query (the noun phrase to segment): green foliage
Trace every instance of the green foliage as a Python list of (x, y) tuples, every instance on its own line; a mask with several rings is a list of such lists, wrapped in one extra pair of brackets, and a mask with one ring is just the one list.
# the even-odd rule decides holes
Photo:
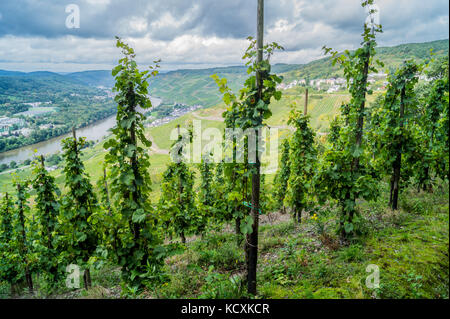
[[(169, 165), (163, 176), (162, 189), (162, 195), (158, 206), (163, 219), (164, 227), (169, 233), (174, 233), (181, 237), (183, 243), (186, 243), (186, 234), (193, 232), (203, 231), (205, 226), (204, 216), (199, 212), (195, 206), (194, 183), (194, 174), (184, 162), (176, 160)], [(177, 140), (173, 146), (172, 152), (179, 152), (173, 156), (182, 156), (184, 150), (191, 137), (191, 131), (185, 138), (180, 134)]]
[(288, 181), (290, 177), (291, 172), (290, 161), (290, 144), (289, 139), (283, 141), (281, 152), (281, 157), (279, 165), (279, 169), (275, 177), (274, 182), (274, 198), (277, 202), (276, 206), (277, 208), (284, 207), (284, 202), (286, 195), (286, 191), (288, 188)]
[(97, 234), (92, 224), (91, 219), (94, 212), (97, 208), (97, 201), (89, 177), (85, 172), (84, 165), (80, 157), (80, 151), (83, 147), (85, 143), (85, 138), (73, 138), (68, 138), (62, 141), (64, 164), (65, 185), (69, 192), (62, 199), (63, 212), (62, 216), (63, 222), (62, 230), (65, 234), (65, 243), (67, 246), (66, 254), (68, 255), (69, 260), (79, 265), (85, 265), (95, 250), (98, 242)]
[[(276, 89), (277, 84), (281, 83), (283, 79), (271, 73), (270, 58), (275, 51), (284, 49), (276, 43), (267, 44), (263, 48), (263, 58), (261, 62), (257, 63), (257, 41), (249, 37), (250, 44), (242, 58), (247, 60), (246, 66), (249, 76), (239, 94), (239, 99), (230, 89), (225, 78), (220, 79), (217, 75), (211, 76), (215, 81), (223, 95), (223, 100), (227, 108), (223, 115), (227, 129), (234, 129), (238, 128), (244, 131), (248, 129), (256, 129), (258, 134), (263, 125), (263, 121), (272, 115), (269, 106), (272, 99), (281, 100), (281, 92)], [(230, 146), (232, 157), (225, 166), (226, 197), (228, 206), (226, 220), (237, 219), (241, 230), (245, 234), (251, 234), (252, 218), (244, 213), (247, 209), (243, 207), (243, 202), (248, 200), (249, 189), (250, 185), (249, 179), (252, 174), (259, 173), (259, 160), (249, 165), (248, 161), (249, 155), (248, 136), (242, 136), (240, 141), (234, 135)], [(243, 158), (237, 159), (237, 150), (238, 144), (244, 147)], [(262, 148), (257, 146), (255, 157), (259, 158)]]
[(290, 174), (288, 182), (288, 194), (287, 201), (294, 211), (294, 215), (300, 223), (302, 210), (309, 207), (313, 197), (312, 190), (313, 185), (312, 183), (316, 168), (317, 162), (317, 151), (315, 145), (315, 134), (312, 130), (309, 123), (310, 120), (309, 116), (303, 114), (297, 110), (293, 109), (288, 123), (294, 126), (296, 130), (294, 134), (291, 138), (290, 147), (291, 150), (289, 159), (290, 167)]
[[(223, 177), (224, 185), (218, 189), (223, 189), (225, 201), (223, 199), (217, 199), (218, 202), (222, 201), (222, 204), (215, 204), (221, 207), (219, 218), (224, 221), (229, 221), (236, 220), (236, 227), (239, 227), (241, 220), (245, 217), (247, 210), (242, 203), (248, 200), (249, 192), (249, 176), (247, 158), (248, 160), (248, 149), (247, 138), (244, 136), (227, 135), (227, 130), (224, 134), (226, 139), (231, 139), (232, 142), (224, 145), (225, 149), (225, 154), (231, 154), (231, 158), (226, 158), (226, 163), (221, 163), (218, 168), (218, 172), (223, 171)], [(238, 128), (237, 122), (240, 115), (241, 102), (237, 100), (236, 96), (227, 85), (227, 79), (221, 79), (216, 75), (211, 76), (219, 87), (219, 91), (223, 94), (223, 100), (227, 106), (226, 111), (222, 115), (227, 129), (234, 129)], [(238, 147), (242, 147), (244, 143), (244, 155), (241, 151), (241, 158), (238, 158)], [(246, 227), (243, 223), (242, 228), (235, 230), (239, 233)], [(222, 179), (219, 175), (218, 180)]]
[(212, 160), (210, 156), (204, 156), (200, 165), (199, 166), (201, 180), (200, 187), (198, 193), (198, 214), (199, 212), (198, 224), (196, 227), (197, 233), (203, 234), (210, 218), (216, 217), (214, 204), (215, 203), (213, 183), (213, 167)]
[(228, 238), (224, 238), (220, 235), (216, 241), (209, 237), (208, 237), (206, 241), (207, 242), (197, 243), (192, 247), (196, 252), (194, 256), (194, 263), (202, 267), (207, 267), (212, 266), (223, 271), (227, 271), (232, 270), (243, 265), (244, 261), (244, 257), (242, 251), (237, 250), (235, 244), (231, 241), (227, 241)]
[(103, 259), (116, 263), (118, 262), (118, 250), (120, 242), (119, 234), (120, 228), (120, 215), (117, 213), (112, 204), (110, 190), (108, 184), (107, 169), (104, 166), (103, 173), (97, 183), (96, 188), (99, 194), (99, 209), (95, 211), (91, 219), (97, 232), (100, 236), (98, 249)]
[(19, 271), (19, 276), (18, 281), (24, 279), (27, 281), (30, 289), (32, 288), (32, 272), (38, 269), (37, 264), (38, 258), (32, 246), (32, 241), (36, 235), (33, 233), (34, 227), (28, 220), (26, 216), (30, 214), (30, 210), (27, 202), (30, 195), (29, 188), (29, 181), (23, 181), (16, 180), (17, 192), (17, 199), (16, 203), (17, 209), (15, 209), (14, 220), (14, 230), (15, 234), (14, 238), (17, 248), (17, 252), (21, 260), (17, 264)]
[(419, 100), (415, 134), (417, 142), (417, 148), (412, 169), (419, 184), (425, 189), (429, 189), (433, 183), (433, 174), (442, 179), (448, 178), (449, 172), (449, 154), (448, 141), (449, 131), (448, 118), (449, 92), (448, 69), (448, 55), (447, 57), (435, 60), (430, 63), (429, 68), (424, 71), (431, 81), (427, 83), (417, 90), (418, 100)]
[[(315, 183), (318, 187), (318, 193), (322, 199), (331, 198), (338, 202), (342, 210), (342, 214), (340, 222), (340, 232), (344, 236), (355, 233), (353, 218), (357, 212), (355, 200), (361, 197), (368, 199), (374, 198), (376, 194), (376, 183), (370, 163), (370, 154), (365, 146), (363, 130), (366, 113), (366, 95), (372, 93), (368, 89), (368, 73), (376, 71), (372, 64), (376, 45), (375, 36), (376, 32), (381, 32), (381, 26), (376, 26), (371, 30), (365, 24), (364, 29), (362, 47), (353, 52), (347, 51), (341, 56), (336, 51), (323, 47), (326, 53), (332, 53), (334, 59), (332, 63), (339, 63), (343, 70), (352, 97), (349, 103), (341, 105), (341, 114), (343, 120), (335, 122), (331, 139), (331, 143), (325, 151), (321, 160), (320, 166)], [(363, 2), (363, 7), (369, 3)]]
[(58, 199), (60, 192), (55, 183), (55, 178), (49, 174), (45, 168), (43, 157), (41, 157), (41, 164), (36, 160), (34, 164), (34, 178), (32, 182), (32, 186), (36, 193), (36, 214), (39, 224), (39, 229), (37, 239), (34, 244), (36, 250), (39, 254), (40, 258), (40, 269), (45, 270), (55, 283), (58, 276), (57, 270), (59, 253), (58, 246), (60, 242), (59, 225), (58, 217), (60, 212), (60, 204)]
[(217, 222), (224, 220), (224, 216), (226, 215), (226, 211), (228, 206), (226, 201), (223, 200), (226, 195), (226, 189), (225, 180), (224, 167), (225, 165), (222, 160), (220, 163), (216, 164), (214, 173), (212, 190), (213, 188), (214, 192), (213, 191), (214, 200), (213, 204), (214, 210), (214, 217)]
[[(414, 61), (406, 61), (403, 67), (389, 76), (389, 84), (383, 101), (381, 106), (372, 110), (369, 134), (369, 140), (374, 146), (374, 152), (376, 156), (373, 161), (375, 167), (379, 168), (381, 174), (385, 175), (392, 174), (391, 183), (391, 205), (396, 209), (396, 200), (398, 192), (403, 181), (407, 181), (413, 175), (412, 167), (414, 159), (414, 154), (419, 146), (414, 135), (414, 117), (417, 112), (416, 102), (414, 88), (418, 80), (418, 75), (422, 67), (417, 65)], [(402, 166), (402, 154), (404, 158), (404, 162)]]
[(0, 203), (0, 253), (0, 281), (5, 281), (14, 284), (16, 283), (19, 271), (20, 259), (16, 249), (16, 244), (14, 240), (14, 227), (13, 223), (14, 209), (14, 205), (12, 199), (7, 192)]
[(214, 266), (210, 266), (208, 273), (205, 279), (206, 283), (203, 285), (199, 299), (238, 299), (242, 298), (246, 295), (243, 288), (244, 284), (239, 276), (233, 276), (229, 277), (228, 275), (213, 272), (214, 270)]
[(151, 106), (151, 102), (148, 97), (148, 78), (157, 74), (158, 60), (156, 66), (147, 71), (140, 72), (137, 67), (134, 50), (117, 38), (117, 47), (121, 49), (124, 57), (119, 60), (119, 65), (113, 69), (112, 74), (115, 78), (114, 90), (117, 94), (114, 99), (117, 103), (117, 125), (112, 131), (114, 136), (104, 144), (104, 148), (110, 150), (104, 158), (110, 170), (111, 189), (115, 211), (120, 217), (120, 243), (117, 249), (119, 264), (122, 268), (122, 277), (130, 288), (140, 287), (147, 281), (153, 279), (149, 276), (146, 268), (159, 265), (161, 261), (156, 256), (156, 251), (160, 241), (155, 229), (157, 221), (156, 216), (149, 202), (149, 195), (151, 182), (148, 169), (150, 165), (148, 152), (144, 147), (151, 147), (151, 142), (145, 137), (143, 122), (145, 118), (142, 114), (138, 112), (138, 107), (148, 110)]

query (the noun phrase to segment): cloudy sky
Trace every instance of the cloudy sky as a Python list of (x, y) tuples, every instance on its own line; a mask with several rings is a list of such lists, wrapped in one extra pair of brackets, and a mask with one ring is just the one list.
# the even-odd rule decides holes
[[(114, 44), (114, 35), (121, 36), (136, 48), (139, 63), (145, 65), (161, 57), (163, 69), (192, 68), (242, 64), (241, 56), (247, 44), (246, 37), (256, 33), (256, 0), (47, 0), (0, 0), (0, 69), (27, 71), (44, 70), (63, 72), (96, 69), (109, 69), (115, 64), (119, 56)], [(274, 57), (274, 62), (291, 63), (305, 63), (321, 57), (323, 44), (339, 50), (356, 48), (360, 41), (360, 34), (367, 15), (358, 0), (266, 0), (266, 40), (279, 42), (286, 50)], [(405, 43), (448, 39), (449, 17), (449, 4), (447, 0), (376, 0), (379, 10), (379, 18), (385, 32), (377, 38), (380, 45), (389, 46)], [(67, 28), (66, 21), (71, 12), (66, 13), (66, 7), (71, 4), (77, 5), (80, 13), (79, 28)]]

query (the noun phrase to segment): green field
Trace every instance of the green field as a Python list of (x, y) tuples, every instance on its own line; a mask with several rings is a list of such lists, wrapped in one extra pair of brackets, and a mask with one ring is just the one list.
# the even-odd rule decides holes
[[(202, 130), (209, 128), (217, 128), (222, 131), (224, 128), (224, 124), (222, 120), (222, 114), (225, 109), (224, 104), (218, 104), (210, 108), (202, 109), (195, 112), (184, 115), (164, 125), (147, 129), (147, 136), (151, 136), (156, 147), (161, 150), (168, 151), (173, 143), (170, 139), (171, 132), (176, 132), (177, 125), (186, 128), (193, 120), (201, 121)], [(318, 132), (326, 132), (330, 121), (338, 112), (342, 102), (348, 101), (350, 95), (346, 94), (327, 94), (311, 93), (309, 101), (309, 113), (311, 116), (311, 125)], [(266, 123), (270, 126), (278, 128), (280, 133), (283, 138), (291, 134), (287, 124), (291, 107), (294, 103), (299, 108), (303, 110), (304, 100), (304, 95), (302, 89), (297, 88), (283, 91), (283, 98), (279, 101), (273, 101), (270, 107), (272, 111), (273, 115)], [(83, 159), (85, 162), (86, 170), (92, 178), (94, 185), (103, 172), (98, 168), (102, 168), (105, 152), (103, 149), (103, 142), (90, 149), (85, 150)], [(161, 181), (161, 176), (169, 162), (169, 156), (161, 153), (152, 153), (150, 170), (153, 183), (153, 191), (155, 195), (155, 199), (159, 197), (159, 185)], [(4, 172), (0, 174), (0, 192), (13, 192), (12, 179), (12, 175), (8, 172)], [(52, 172), (55, 177), (59, 187), (63, 188), (64, 181), (60, 169)], [(16, 173), (20, 178), (25, 178), (29, 177), (31, 173), (30, 167), (17, 170)], [(374, 96), (371, 96), (368, 101), (373, 101)]]

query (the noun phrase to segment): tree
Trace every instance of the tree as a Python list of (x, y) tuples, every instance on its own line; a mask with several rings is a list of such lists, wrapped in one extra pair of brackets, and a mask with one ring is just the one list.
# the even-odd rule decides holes
[(186, 234), (195, 229), (195, 226), (199, 225), (198, 216), (194, 201), (194, 173), (190, 171), (186, 163), (182, 161), (183, 150), (188, 146), (192, 136), (190, 131), (184, 138), (180, 132), (180, 128), (178, 125), (178, 139), (173, 146), (172, 151), (172, 157), (173, 161), (168, 167), (163, 176), (162, 189), (162, 193), (159, 205), (160, 211), (164, 212), (165, 225), (168, 231), (172, 232), (181, 237), (182, 243), (186, 243)]
[[(370, 162), (370, 157), (363, 142), (364, 122), (366, 115), (366, 95), (372, 93), (368, 88), (368, 73), (377, 71), (372, 64), (376, 45), (375, 34), (382, 31), (380, 26), (369, 27), (364, 24), (362, 47), (352, 52), (347, 50), (343, 55), (324, 46), (325, 54), (332, 52), (333, 64), (339, 63), (342, 67), (351, 96), (350, 103), (341, 105), (341, 114), (343, 119), (339, 124), (339, 140), (334, 140), (324, 152), (316, 179), (317, 188), (321, 201), (330, 197), (338, 202), (341, 209), (341, 216), (339, 226), (341, 237), (346, 237), (356, 230), (354, 217), (358, 214), (356, 207), (356, 199), (362, 197), (366, 199), (372, 199), (376, 194), (376, 182)], [(362, 2), (363, 7), (374, 4), (369, 0)], [(375, 12), (371, 9), (370, 14)], [(377, 61), (379, 65), (383, 64)]]
[(150, 148), (151, 142), (145, 137), (143, 123), (146, 117), (138, 111), (138, 107), (145, 109), (151, 108), (151, 102), (148, 96), (148, 78), (157, 75), (158, 61), (146, 71), (140, 72), (137, 67), (134, 50), (117, 37), (117, 47), (121, 49), (124, 57), (119, 60), (119, 65), (113, 69), (112, 74), (115, 78), (115, 85), (112, 91), (117, 92), (115, 99), (117, 104), (116, 127), (112, 129), (113, 137), (103, 145), (108, 151), (104, 161), (109, 165), (111, 182), (110, 186), (115, 209), (120, 219), (120, 246), (117, 250), (119, 264), (122, 268), (122, 277), (127, 284), (135, 288), (143, 287), (145, 281), (152, 278), (152, 273), (158, 272), (161, 262), (156, 252), (161, 241), (156, 231), (157, 218), (149, 202), (150, 187), (151, 183), (149, 172), (150, 165), (148, 151), (143, 147)]
[(209, 153), (207, 156), (203, 156), (201, 164), (199, 166), (201, 181), (198, 196), (199, 206), (198, 204), (199, 215), (198, 222), (196, 228), (197, 234), (204, 234), (205, 229), (208, 223), (208, 220), (214, 217), (214, 203), (213, 180), (213, 168), (212, 159)]
[[(392, 209), (398, 210), (398, 199), (402, 175), (402, 157), (409, 156), (414, 150), (414, 139), (412, 131), (412, 120), (408, 124), (407, 119), (412, 117), (416, 113), (414, 95), (414, 87), (418, 80), (418, 73), (421, 67), (412, 61), (405, 61), (404, 65), (393, 74), (389, 75), (389, 83), (385, 97), (380, 108), (374, 111), (371, 117), (372, 138), (375, 142), (377, 148), (376, 152), (378, 165), (385, 167), (384, 172), (392, 172), (390, 198), (390, 205)], [(403, 179), (408, 180), (412, 173), (410, 169), (408, 174), (407, 171), (408, 165), (404, 166), (403, 173)]]
[[(241, 116), (242, 106), (242, 102), (237, 99), (235, 95), (228, 86), (225, 78), (220, 79), (216, 74), (211, 76), (219, 87), (219, 91), (223, 94), (223, 101), (227, 105), (227, 109), (222, 115), (224, 119), (225, 127), (224, 140), (231, 141), (231, 143), (224, 143), (225, 157), (225, 163), (219, 164), (223, 166), (224, 181), (225, 203), (222, 202), (223, 207), (221, 219), (228, 222), (234, 220), (235, 222), (235, 227), (237, 246), (240, 246), (242, 242), (242, 235), (251, 231), (252, 217), (247, 214), (248, 210), (243, 203), (248, 201), (250, 191), (248, 155), (248, 137), (238, 132), (239, 127), (237, 122)], [(238, 153), (238, 146), (241, 151)], [(223, 201), (221, 198), (218, 202)]]
[(448, 69), (448, 56), (434, 61), (426, 72), (427, 75), (431, 81), (424, 85), (424, 89), (418, 93), (420, 101), (419, 105), (418, 116), (416, 116), (417, 134), (420, 138), (417, 145), (418, 157), (413, 169), (419, 184), (425, 190), (431, 190), (432, 186), (432, 173), (443, 179), (448, 178), (448, 168), (449, 164), (448, 147), (448, 96), (449, 92)]
[(102, 251), (102, 255), (105, 256), (114, 263), (118, 263), (118, 252), (120, 241), (119, 235), (121, 218), (112, 205), (110, 190), (108, 184), (108, 177), (106, 167), (103, 167), (103, 174), (97, 182), (97, 188), (100, 195), (100, 212), (96, 214), (93, 220), (98, 234), (100, 234), (100, 250)]
[(9, 194), (5, 193), (0, 204), (0, 276), (0, 280), (10, 283), (11, 287), (11, 294), (15, 296), (16, 292), (15, 286), (17, 282), (19, 271), (20, 258), (16, 251), (16, 247), (14, 239), (13, 217), (14, 211), (14, 206), (13, 201)]
[(283, 142), (281, 151), (282, 153), (280, 161), (280, 166), (279, 170), (276, 175), (274, 182), (274, 197), (277, 202), (277, 206), (278, 208), (282, 207), (282, 211), (285, 215), (286, 212), (286, 208), (284, 203), (286, 195), (287, 185), (288, 187), (288, 181), (291, 174), (289, 156), (290, 158), (290, 143), (289, 139), (285, 139)]
[(293, 218), (300, 223), (303, 209), (308, 207), (309, 196), (311, 192), (313, 178), (315, 171), (317, 159), (317, 151), (314, 146), (315, 135), (309, 125), (310, 117), (294, 109), (291, 112), (288, 124), (293, 125), (296, 130), (291, 139), (290, 151), (290, 156), (289, 160), (291, 173), (288, 180), (288, 194), (287, 201), (293, 209)]
[[(251, 178), (252, 191), (251, 194), (251, 215), (246, 217), (240, 228), (247, 236), (246, 246), (247, 260), (247, 286), (249, 294), (256, 294), (256, 279), (260, 201), (260, 189), (261, 185), (260, 170), (260, 153), (263, 151), (259, 145), (260, 136), (264, 120), (269, 118), (271, 114), (269, 107), (272, 97), (277, 100), (281, 99), (281, 92), (276, 89), (277, 84), (281, 83), (282, 79), (276, 75), (271, 73), (270, 58), (274, 51), (283, 48), (275, 43), (263, 45), (263, 0), (258, 0), (258, 40), (248, 37), (251, 42), (243, 58), (247, 59), (248, 73), (252, 75), (245, 81), (244, 87), (240, 91), (240, 96), (239, 100), (231, 93), (226, 84), (226, 79), (219, 80), (217, 76), (215, 78), (220, 90), (224, 95), (224, 100), (227, 105), (231, 105), (231, 111), (238, 115), (235, 122), (236, 126), (244, 131), (251, 130), (254, 134), (255, 145), (248, 145), (248, 158), (255, 157), (254, 163), (249, 163), (248, 168), (248, 174)], [(248, 137), (246, 142), (250, 143)]]
[(17, 199), (16, 203), (17, 207), (16, 212), (14, 217), (15, 221), (15, 240), (17, 244), (18, 253), (20, 257), (21, 272), (24, 276), (30, 293), (33, 292), (32, 269), (32, 259), (30, 255), (32, 250), (31, 243), (29, 239), (29, 229), (27, 225), (25, 213), (29, 213), (29, 208), (27, 204), (27, 200), (29, 196), (28, 188), (29, 186), (29, 181), (21, 182), (17, 181), (16, 185), (17, 189)]
[(63, 198), (63, 212), (65, 237), (68, 251), (71, 260), (77, 264), (85, 266), (84, 277), (85, 289), (91, 288), (90, 268), (86, 265), (97, 246), (98, 239), (97, 234), (92, 224), (91, 219), (97, 204), (97, 200), (94, 194), (93, 189), (88, 176), (85, 172), (84, 165), (80, 157), (80, 151), (83, 147), (85, 143), (85, 138), (76, 138), (75, 128), (73, 131), (73, 138), (69, 138), (62, 140), (62, 149), (63, 149), (65, 185), (68, 189), (68, 193)]
[(221, 161), (215, 165), (214, 177), (213, 178), (212, 185), (214, 200), (213, 198), (214, 215), (214, 219), (217, 221), (224, 220), (224, 217), (227, 213), (227, 200), (225, 200), (227, 194), (226, 189), (226, 183), (225, 179), (224, 168), (225, 164)]
[(60, 211), (60, 204), (57, 198), (60, 196), (60, 192), (55, 183), (55, 178), (48, 173), (45, 167), (43, 156), (40, 156), (40, 163), (36, 160), (33, 171), (34, 177), (32, 184), (33, 188), (36, 192), (36, 213), (39, 223), (39, 237), (40, 263), (40, 268), (46, 271), (54, 283), (58, 280), (58, 262), (57, 258), (59, 253), (57, 249), (58, 241), (59, 223), (58, 218)]

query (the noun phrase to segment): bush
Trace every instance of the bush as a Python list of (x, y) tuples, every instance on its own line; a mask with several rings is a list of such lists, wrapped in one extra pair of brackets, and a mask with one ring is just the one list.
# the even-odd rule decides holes
[(225, 242), (220, 244), (216, 249), (204, 249), (197, 251), (196, 256), (196, 263), (202, 266), (209, 266), (213, 265), (217, 268), (224, 270), (233, 270), (239, 268), (244, 263), (244, 258), (242, 249), (237, 248), (234, 242)]
[(244, 297), (244, 287), (243, 282), (241, 278), (237, 276), (233, 276), (229, 277), (228, 275), (216, 273), (213, 272), (214, 268), (212, 265), (209, 269), (207, 277), (205, 278), (206, 282), (204, 286), (201, 289), (201, 294), (198, 299), (238, 299)]

